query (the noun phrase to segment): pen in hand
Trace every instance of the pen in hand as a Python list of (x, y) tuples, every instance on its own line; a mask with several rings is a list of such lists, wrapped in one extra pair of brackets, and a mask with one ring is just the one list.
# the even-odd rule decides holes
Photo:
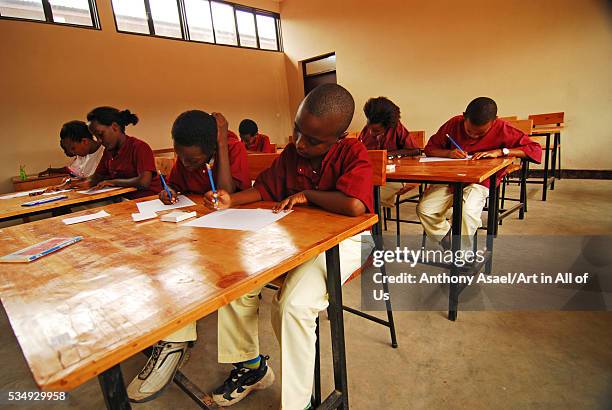
[(467, 151), (466, 153), (453, 138), (447, 133), (446, 136), (455, 147), (467, 157), (468, 156)]
[(163, 186), (168, 196), (169, 201), (172, 203), (176, 202), (176, 198), (173, 198), (173, 197), (169, 188), (164, 178), (162, 173), (158, 171), (159, 176)]
[(214, 208), (218, 210), (218, 193), (215, 186), (213, 178), (212, 171), (210, 164), (206, 164), (207, 171), (213, 193), (213, 198)]

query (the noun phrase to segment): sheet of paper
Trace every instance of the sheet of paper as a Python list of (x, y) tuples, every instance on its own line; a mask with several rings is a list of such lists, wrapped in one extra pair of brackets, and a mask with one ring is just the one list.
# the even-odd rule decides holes
[(44, 191), (44, 189), (33, 189), (35, 190), (23, 191), (14, 193), (1, 196), (0, 195), (0, 199), (9, 199), (22, 197), (27, 196), (31, 193)]
[(132, 213), (131, 216), (134, 222), (138, 222), (146, 220), (156, 218), (158, 215), (154, 212), (150, 212), (152, 213)]
[(99, 189), (95, 190), (91, 189), (86, 190), (78, 191), (79, 193), (84, 194), (90, 195), (102, 193), (115, 190), (121, 189), (121, 187), (106, 187), (104, 188)]
[(257, 231), (281, 219), (293, 211), (287, 212), (274, 213), (269, 209), (225, 209), (227, 210), (216, 211), (182, 225), (183, 226), (198, 227), (218, 229), (242, 230), (249, 231)]
[(84, 222), (101, 218), (111, 216), (105, 211), (103, 210), (96, 213), (75, 217), (63, 219), (62, 222), (67, 225), (69, 225)]
[(65, 190), (60, 190), (56, 191), (48, 192), (42, 194), (43, 196), (47, 196), (56, 194), (60, 193), (69, 192), (72, 190), (70, 189), (63, 189)]
[(470, 154), (467, 158), (463, 158), (459, 159), (443, 157), (421, 157), (419, 161), (420, 162), (433, 162), (454, 161), (463, 161), (471, 159), (472, 157)]
[(196, 204), (192, 200), (185, 196), (179, 195), (177, 198), (177, 202), (171, 205), (165, 205), (162, 201), (158, 199), (137, 203), (137, 206), (140, 213), (144, 213), (149, 214), (155, 212), (168, 210), (186, 207), (191, 206)]

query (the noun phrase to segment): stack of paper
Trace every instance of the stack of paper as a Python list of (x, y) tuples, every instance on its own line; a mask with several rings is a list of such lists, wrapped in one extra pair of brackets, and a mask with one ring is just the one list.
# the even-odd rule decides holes
[(161, 211), (174, 209), (186, 207), (195, 205), (195, 203), (187, 197), (182, 195), (178, 195), (176, 203), (169, 205), (165, 205), (162, 201), (158, 199), (142, 202), (136, 204), (140, 213), (144, 213), (148, 214)]
[(163, 215), (160, 219), (165, 222), (172, 222), (177, 223), (193, 217), (197, 216), (196, 211), (188, 212), (179, 211), (175, 211), (170, 213)]

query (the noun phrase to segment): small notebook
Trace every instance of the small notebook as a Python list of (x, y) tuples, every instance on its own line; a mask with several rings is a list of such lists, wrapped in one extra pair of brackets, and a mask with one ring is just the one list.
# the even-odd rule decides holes
[(77, 236), (75, 237), (56, 237), (25, 248), (0, 258), (0, 262), (19, 263), (25, 263), (33, 261), (70, 245), (82, 240), (83, 236)]
[(197, 215), (195, 211), (190, 212), (178, 211), (174, 211), (172, 212), (161, 216), (161, 221), (168, 222), (173, 222), (177, 223), (185, 220), (191, 218), (196, 217)]

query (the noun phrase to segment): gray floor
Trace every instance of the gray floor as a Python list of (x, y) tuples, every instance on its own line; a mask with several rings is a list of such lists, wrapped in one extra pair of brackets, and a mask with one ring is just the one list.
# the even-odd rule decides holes
[[(612, 312), (529, 311), (511, 312), (460, 312), (457, 322), (448, 322), (444, 312), (395, 312), (400, 348), (391, 349), (386, 329), (351, 315), (345, 315), (349, 378), (350, 406), (356, 409), (449, 409), (459, 408), (482, 409), (496, 408), (509, 409), (611, 409), (612, 403)], [(513, 216), (500, 227), (500, 235), (520, 234), (599, 235), (612, 233), (612, 181), (561, 180), (545, 204), (540, 201), (540, 189), (530, 186), (530, 209), (523, 222)], [(216, 364), (216, 314), (198, 321), (199, 340), (182, 371), (203, 389), (209, 391), (224, 379), (230, 367)], [(0, 391), (36, 389), (3, 311), (0, 320), (0, 353), (4, 361), (0, 373)], [(62, 405), (45, 405), (41, 408), (67, 408), (100, 409), (104, 407), (97, 380), (91, 380), (70, 393), (69, 401)], [(261, 310), (260, 335), (262, 352), (271, 356), (270, 363), (278, 375), (278, 346), (269, 324), (271, 291), (265, 291)], [(174, 385), (170, 385), (163, 395), (153, 402), (132, 406), (136, 409), (195, 409), (195, 405)], [(235, 407), (245, 409), (278, 409), (281, 384), (277, 381), (270, 389), (256, 393)], [(331, 385), (331, 358), (328, 321), (322, 320), (322, 358), (324, 391), (328, 392)], [(127, 384), (145, 363), (145, 356), (136, 355), (121, 365)], [(359, 306), (360, 287), (357, 279), (344, 287), (344, 297), (348, 304)], [(404, 227), (409, 233), (420, 234), (420, 227)], [(402, 214), (408, 216), (412, 210), (407, 205)], [(20, 408), (39, 408), (21, 404)]]

